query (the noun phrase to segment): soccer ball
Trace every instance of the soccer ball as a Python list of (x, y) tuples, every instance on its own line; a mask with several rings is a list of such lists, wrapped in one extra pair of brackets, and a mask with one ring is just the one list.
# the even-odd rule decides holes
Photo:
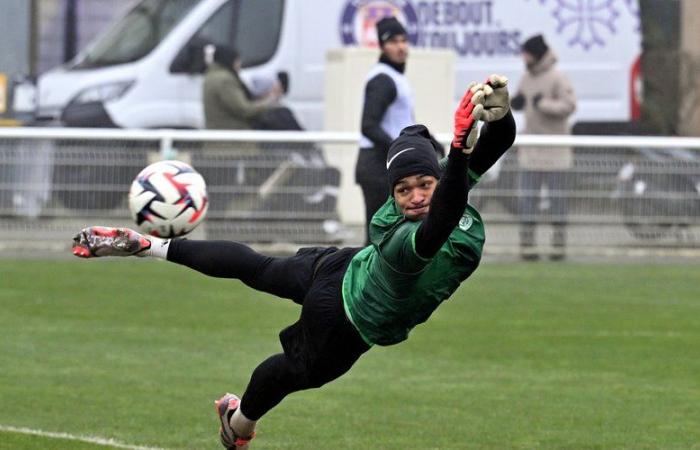
[(168, 238), (181, 236), (190, 232), (204, 219), (209, 204), (205, 181), (202, 176), (187, 164), (179, 161), (169, 160), (154, 163), (143, 169), (136, 177), (132, 183), (129, 194), (129, 205), (132, 216), (139, 228), (144, 232), (154, 236)]

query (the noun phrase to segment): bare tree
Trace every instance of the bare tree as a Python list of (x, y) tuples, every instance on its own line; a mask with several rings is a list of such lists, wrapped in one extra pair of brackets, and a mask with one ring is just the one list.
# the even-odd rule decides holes
[(643, 91), (642, 120), (645, 127), (654, 134), (678, 135), (679, 82), (680, 0), (640, 0), (640, 9), (642, 29), (642, 57)]
[(681, 45), (679, 75), (679, 89), (680, 95), (678, 108), (679, 126), (679, 133), (686, 136), (700, 136), (700, 3), (696, 0), (683, 0), (681, 7)]

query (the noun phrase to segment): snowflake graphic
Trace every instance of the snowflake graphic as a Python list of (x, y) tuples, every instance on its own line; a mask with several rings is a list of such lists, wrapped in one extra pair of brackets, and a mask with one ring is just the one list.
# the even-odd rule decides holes
[(604, 35), (616, 33), (615, 23), (620, 14), (613, 6), (614, 0), (557, 0), (553, 15), (558, 21), (557, 32), (561, 33), (566, 29), (572, 29), (574, 36), (567, 42), (572, 46), (580, 45), (586, 50), (597, 45), (601, 47), (605, 45)]
[[(586, 51), (596, 46), (605, 47), (605, 38), (618, 32), (616, 25), (621, 14), (614, 4), (623, 3), (628, 12), (639, 19), (639, 8), (637, 0), (533, 0), (542, 5), (550, 6), (552, 15), (557, 21), (557, 33), (571, 36), (568, 43), (571, 47), (580, 46)], [(639, 30), (639, 21), (637, 25), (635, 32)]]

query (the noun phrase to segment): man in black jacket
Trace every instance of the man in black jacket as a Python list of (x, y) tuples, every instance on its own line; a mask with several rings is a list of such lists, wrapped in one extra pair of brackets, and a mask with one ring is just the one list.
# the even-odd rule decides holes
[[(390, 143), (399, 136), (401, 130), (415, 122), (413, 115), (414, 104), (413, 93), (404, 74), (405, 65), (408, 55), (408, 40), (406, 30), (395, 17), (387, 17), (377, 22), (377, 33), (381, 54), (378, 62), (367, 75), (364, 93), (364, 102), (361, 127), (362, 134), (359, 154), (356, 167), (356, 181), (362, 188), (365, 204), (367, 226), (376, 211), (384, 204), (390, 192), (387, 179), (386, 158)], [(369, 243), (368, 231), (365, 240)]]

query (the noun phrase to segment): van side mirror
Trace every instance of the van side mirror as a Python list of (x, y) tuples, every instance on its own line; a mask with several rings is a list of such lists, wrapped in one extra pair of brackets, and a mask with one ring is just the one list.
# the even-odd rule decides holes
[(206, 66), (204, 52), (204, 45), (188, 44), (178, 54), (173, 61), (170, 67), (170, 73), (200, 74), (205, 72)]

